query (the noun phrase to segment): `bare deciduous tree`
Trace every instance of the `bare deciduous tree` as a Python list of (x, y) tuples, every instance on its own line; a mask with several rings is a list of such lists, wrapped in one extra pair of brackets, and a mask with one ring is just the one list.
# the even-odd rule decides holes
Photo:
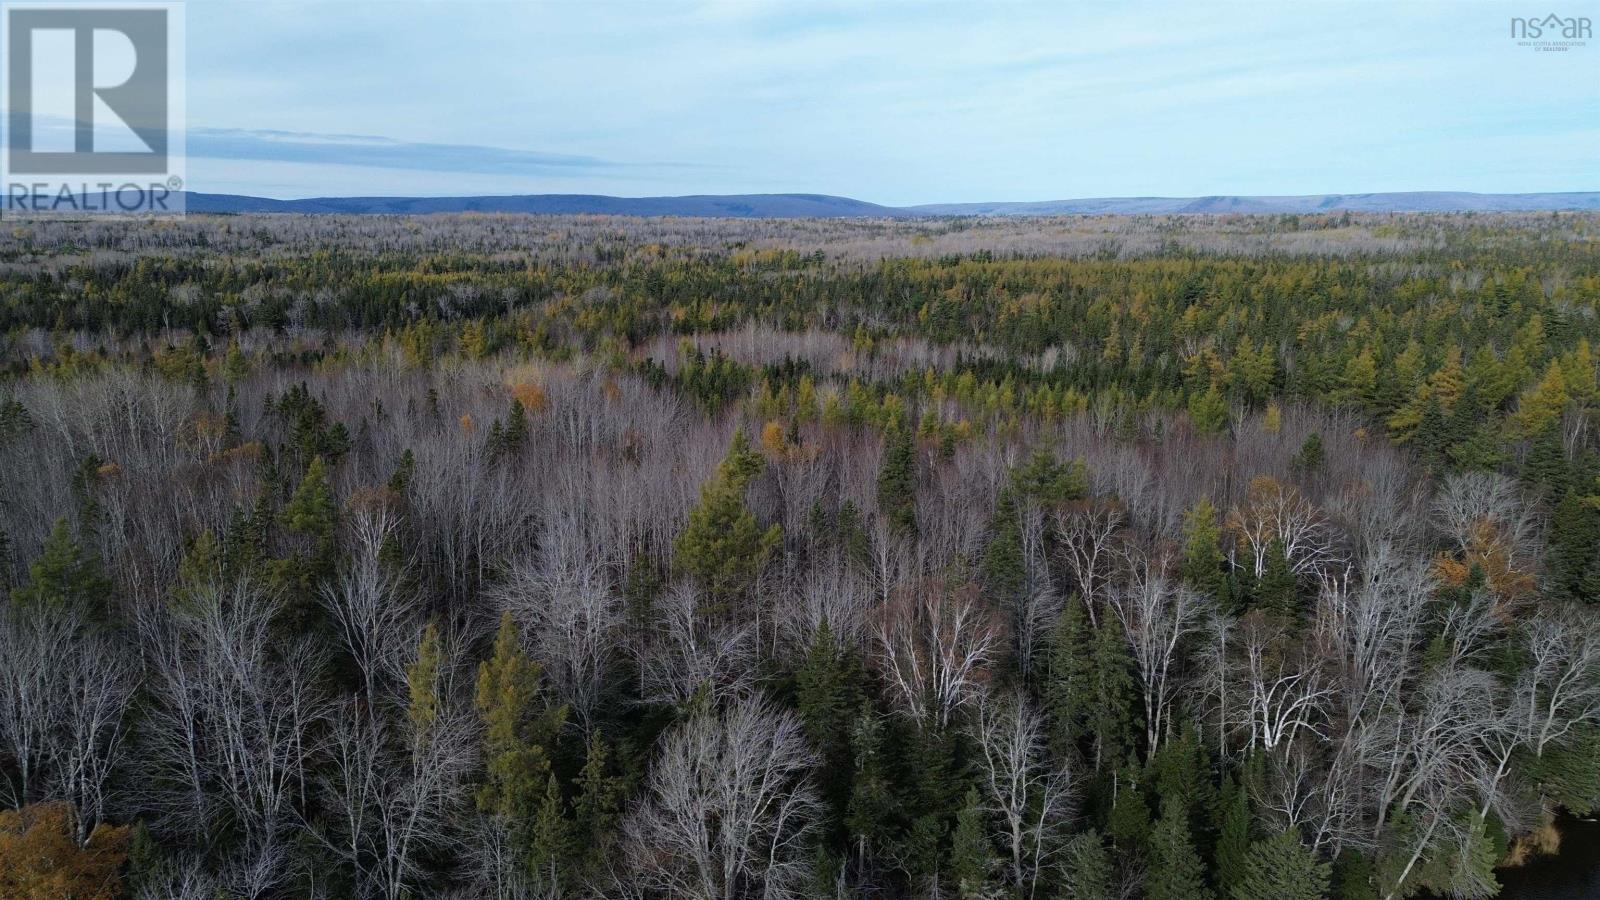
[(812, 852), (809, 844), (819, 806), (809, 775), (814, 760), (798, 720), (790, 714), (773, 710), (754, 697), (744, 697), (720, 711), (703, 710), (665, 736), (647, 781), (646, 798), (624, 822), (624, 845), (630, 878), (640, 888), (670, 896), (729, 899), (758, 897), (776, 900), (804, 897), (809, 886)]
[(1001, 698), (987, 697), (981, 704), (974, 735), (982, 755), (980, 777), (987, 808), (1003, 826), (998, 842), (1008, 850), (1011, 884), (1021, 897), (1035, 897), (1047, 870), (1053, 866), (1063, 844), (1071, 809), (1072, 778), (1066, 764), (1051, 758), (1047, 749), (1045, 719), (1021, 692)]
[(969, 585), (953, 587), (934, 580), (901, 593), (878, 610), (873, 632), (879, 664), (893, 699), (922, 726), (947, 727), (958, 710), (978, 699), (1001, 646), (1003, 632), (997, 615), (985, 606), (976, 589)]

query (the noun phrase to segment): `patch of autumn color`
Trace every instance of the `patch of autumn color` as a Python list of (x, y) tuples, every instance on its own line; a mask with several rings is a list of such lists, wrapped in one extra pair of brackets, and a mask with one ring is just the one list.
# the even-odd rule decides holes
[(79, 846), (74, 839), (75, 823), (72, 805), (62, 802), (36, 804), (0, 812), (0, 896), (10, 900), (112, 900), (121, 894), (121, 869), (125, 861), (131, 836), (129, 827), (96, 826), (85, 846)]
[(1515, 603), (1531, 599), (1536, 593), (1537, 581), (1533, 573), (1518, 568), (1513, 559), (1512, 543), (1499, 526), (1486, 519), (1473, 524), (1470, 534), (1467, 549), (1459, 558), (1449, 554), (1439, 554), (1434, 565), (1434, 573), (1441, 583), (1451, 587), (1459, 587), (1468, 582), (1474, 565), (1481, 570), (1489, 587), (1506, 603)]
[(615, 402), (620, 399), (621, 391), (614, 379), (607, 377), (601, 386), (601, 391), (606, 400), (611, 402)]
[(393, 489), (385, 485), (375, 488), (363, 487), (353, 490), (346, 502), (346, 507), (353, 511), (371, 511), (394, 510), (402, 504), (403, 498)]
[(227, 431), (227, 420), (224, 416), (203, 414), (196, 417), (191, 424), (193, 431), (193, 439), (199, 446), (213, 446), (225, 438)]
[(214, 463), (223, 463), (237, 461), (253, 462), (259, 458), (262, 448), (261, 442), (252, 441), (238, 446), (217, 452), (208, 457), (208, 461)]
[(785, 430), (781, 422), (774, 420), (766, 423), (761, 433), (761, 444), (768, 455), (777, 460), (786, 459), (788, 452), (788, 446), (785, 434)]
[(511, 393), (514, 399), (520, 401), (525, 410), (529, 413), (541, 411), (548, 405), (548, 396), (542, 387), (536, 383), (530, 382), (523, 382), (511, 385)]
[(475, 424), (470, 414), (464, 414), (460, 417), (459, 424), (462, 432), (468, 435), (472, 435), (475, 431)]
[(96, 470), (97, 477), (104, 479), (111, 478), (121, 474), (122, 470), (119, 464), (111, 461), (100, 466)]

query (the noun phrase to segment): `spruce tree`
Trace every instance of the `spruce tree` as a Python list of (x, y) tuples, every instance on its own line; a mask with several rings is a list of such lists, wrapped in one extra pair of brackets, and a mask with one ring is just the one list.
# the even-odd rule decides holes
[(1142, 787), (1143, 771), (1131, 754), (1116, 775), (1115, 796), (1108, 818), (1107, 830), (1119, 852), (1125, 853), (1140, 846), (1150, 834), (1150, 810)]
[(502, 618), (490, 657), (480, 664), (474, 703), (484, 725), (485, 781), (477, 794), (478, 809), (500, 820), (521, 846), (531, 848), (540, 809), (547, 803), (550, 756), (565, 715), (565, 708), (546, 706), (539, 692), (540, 667), (522, 649), (515, 624), (508, 612)]
[(439, 697), (438, 691), (443, 655), (441, 643), (437, 627), (431, 623), (425, 627), (419, 643), (417, 657), (407, 667), (406, 676), (409, 700), (408, 719), (414, 731), (420, 734), (430, 731), (437, 721)]
[(572, 879), (567, 864), (572, 849), (570, 845), (569, 823), (564, 815), (564, 805), (556, 777), (549, 773), (546, 777), (545, 791), (529, 830), (526, 864), (538, 885), (551, 896), (560, 896), (564, 885)]
[(868, 701), (863, 701), (853, 723), (850, 741), (854, 759), (850, 781), (850, 798), (847, 819), (847, 829), (858, 856), (864, 856), (888, 846), (899, 807), (891, 784), (885, 742), (885, 724)]
[(1297, 583), (1281, 541), (1274, 540), (1269, 547), (1264, 571), (1254, 586), (1253, 606), (1284, 618), (1294, 620), (1299, 618), (1302, 612)]
[(1094, 657), (1085, 608), (1081, 598), (1075, 591), (1067, 600), (1052, 636), (1042, 692), (1046, 711), (1049, 715), (1051, 750), (1058, 756), (1069, 757), (1078, 752), (1087, 735), (1095, 700)]
[(1331, 897), (1335, 900), (1378, 900), (1378, 893), (1374, 883), (1373, 867), (1369, 858), (1359, 850), (1346, 847), (1333, 862), (1331, 884)]
[(1330, 865), (1317, 860), (1314, 854), (1304, 846), (1295, 831), (1286, 831), (1252, 844), (1247, 855), (1242, 879), (1231, 887), (1230, 900), (1323, 900), (1328, 892)]
[(286, 530), (306, 538), (310, 545), (310, 550), (291, 563), (286, 575), (289, 585), (299, 589), (302, 597), (309, 597), (319, 585), (333, 573), (337, 560), (337, 541), (338, 509), (329, 483), (323, 458), (317, 455), (309, 464), (300, 484), (282, 512), (282, 522)]
[(1132, 660), (1120, 620), (1108, 611), (1103, 611), (1095, 637), (1093, 657), (1094, 698), (1090, 718), (1090, 728), (1095, 746), (1095, 767), (1097, 771), (1105, 771), (1134, 750), (1142, 724), (1138, 719), (1138, 702)]
[(1217, 510), (1209, 498), (1202, 497), (1185, 515), (1183, 530), (1183, 555), (1180, 566), (1180, 576), (1197, 590), (1218, 599), (1223, 594), (1226, 574), (1226, 558), (1221, 549), (1221, 534), (1217, 519)]
[(578, 777), (577, 794), (574, 800), (571, 833), (579, 876), (587, 878), (603, 871), (608, 858), (609, 842), (619, 817), (622, 798), (622, 779), (608, 774), (610, 752), (603, 738), (597, 733), (589, 740), (584, 767)]
[(915, 438), (910, 428), (897, 421), (887, 431), (885, 437), (885, 449), (878, 480), (878, 496), (880, 512), (888, 521), (893, 532), (904, 538), (914, 538), (917, 533), (916, 510), (917, 464)]
[(713, 605), (725, 604), (745, 594), (754, 584), (765, 562), (781, 541), (781, 530), (777, 524), (763, 530), (744, 502), (745, 489), (765, 465), (763, 457), (749, 445), (742, 431), (735, 432), (729, 451), (713, 476), (701, 488), (700, 499), (674, 544), (674, 565), (700, 585)]
[(1205, 882), (1205, 867), (1195, 849), (1191, 834), (1187, 809), (1180, 801), (1170, 801), (1163, 804), (1162, 813), (1150, 835), (1147, 856), (1149, 866), (1145, 877), (1145, 893), (1147, 900), (1211, 900), (1214, 895)]
[(1002, 488), (996, 502), (996, 507), (990, 531), (990, 540), (985, 550), (981, 568), (982, 582), (989, 598), (1003, 609), (1014, 609), (1021, 603), (1026, 586), (1026, 575), (1024, 565), (1018, 503), (1011, 488)]
[(1251, 813), (1247, 794), (1231, 776), (1224, 783), (1220, 805), (1220, 817), (1215, 855), (1218, 889), (1226, 895), (1230, 894), (1234, 886), (1244, 882), (1246, 859), (1251, 847)]
[(1112, 896), (1113, 864), (1103, 838), (1097, 830), (1090, 829), (1071, 838), (1066, 845), (1062, 876), (1064, 890), (1063, 894), (1064, 900), (1099, 900)]
[[(824, 771), (837, 773), (848, 771), (851, 764), (850, 729), (860, 703), (861, 671), (853, 656), (835, 641), (828, 623), (824, 619), (813, 638), (811, 647), (795, 674), (797, 708), (808, 737), (821, 756)], [(829, 820), (835, 831), (842, 825), (850, 797), (850, 783), (847, 778), (823, 778), (821, 792), (829, 807)]]
[(995, 854), (985, 826), (983, 808), (976, 788), (969, 788), (963, 805), (956, 817), (956, 823), (952, 838), (950, 876), (958, 897), (968, 900), (984, 897), (986, 883), (995, 863)]
[(39, 556), (30, 564), (28, 579), (12, 591), (12, 600), (18, 607), (38, 610), (69, 610), (88, 613), (95, 617), (103, 616), (108, 608), (112, 583), (103, 573), (97, 555), (81, 546), (64, 517), (57, 520), (44, 543)]

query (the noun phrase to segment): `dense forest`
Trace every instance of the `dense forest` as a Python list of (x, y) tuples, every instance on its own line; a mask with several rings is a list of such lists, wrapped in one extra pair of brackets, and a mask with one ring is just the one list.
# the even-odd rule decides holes
[(1600, 397), (1600, 215), (1552, 214), (766, 221), (498, 216), (193, 216), (180, 222), (9, 222), (0, 244), (0, 897), (11, 898), (931, 898), (1279, 900), (1495, 897), (1497, 870), (1557, 845), (1559, 817), (1600, 809), (1600, 524), (1600, 439), (1587, 426)]

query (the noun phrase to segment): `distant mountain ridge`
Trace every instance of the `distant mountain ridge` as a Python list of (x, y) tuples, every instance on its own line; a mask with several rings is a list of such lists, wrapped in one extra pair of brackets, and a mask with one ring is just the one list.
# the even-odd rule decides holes
[(242, 213), (247, 212), (274, 213), (415, 214), (475, 212), (549, 214), (599, 214), (650, 217), (671, 216), (729, 218), (880, 218), (916, 215), (902, 210), (843, 197), (814, 194), (696, 195), (628, 198), (601, 195), (557, 194), (449, 197), (339, 197), (281, 200), (221, 194), (189, 193), (186, 198), (188, 212)]
[(1486, 194), (1467, 192), (1419, 192), (1404, 192), (1271, 196), (1213, 196), (1190, 198), (1144, 197), (1120, 198), (1093, 198), (1051, 201), (933, 204), (908, 207), (913, 212), (928, 215), (1053, 215), (1076, 214), (1302, 214), (1344, 211), (1359, 212), (1423, 212), (1600, 210), (1600, 192)]
[(567, 194), (443, 197), (332, 197), (283, 200), (224, 194), (187, 193), (187, 210), (198, 213), (408, 214), (479, 212), (543, 214), (595, 214), (652, 217), (661, 216), (728, 218), (898, 218), (918, 216), (1113, 215), (1162, 214), (1301, 214), (1336, 212), (1423, 212), (1600, 210), (1600, 192), (1489, 194), (1465, 192), (1395, 192), (1282, 196), (1245, 196), (1092, 198), (1046, 201), (928, 204), (909, 207), (891, 207), (844, 197), (814, 194), (691, 195), (629, 198), (600, 195)]

